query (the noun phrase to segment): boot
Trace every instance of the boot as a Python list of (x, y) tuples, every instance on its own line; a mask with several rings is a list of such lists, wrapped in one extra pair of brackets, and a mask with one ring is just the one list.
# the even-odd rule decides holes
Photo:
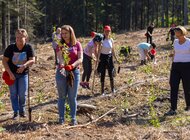
[(101, 82), (101, 94), (104, 95), (105, 95), (104, 90), (104, 82)]
[(148, 65), (146, 63), (146, 60), (144, 60), (144, 65)]
[(112, 80), (111, 79), (110, 83), (112, 94), (115, 94), (114, 81)]
[(144, 60), (141, 60), (141, 61), (140, 65), (144, 65)]

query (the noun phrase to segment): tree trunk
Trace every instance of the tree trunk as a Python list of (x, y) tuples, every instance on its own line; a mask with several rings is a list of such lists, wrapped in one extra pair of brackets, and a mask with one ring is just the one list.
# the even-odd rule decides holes
[(20, 5), (19, 0), (16, 0), (17, 10), (17, 15), (18, 13), (17, 18), (17, 29), (21, 28), (20, 27), (20, 22), (19, 9), (20, 8), (19, 3)]
[(86, 0), (83, 0), (83, 35), (86, 34), (86, 27), (87, 29), (86, 24)]
[(159, 5), (157, 0), (156, 7), (156, 25), (160, 24), (159, 23)]
[(184, 25), (188, 25), (188, 1), (186, 0), (184, 0)]
[(131, 1), (130, 8), (130, 28), (129, 28), (131, 32), (132, 28), (133, 18), (132, 19), (133, 15), (133, 7), (132, 9), (133, 5)]
[(175, 3), (174, 5), (175, 0), (173, 0), (172, 3), (172, 23), (174, 23), (174, 15), (175, 17), (174, 11), (175, 5), (174, 7)]
[(11, 39), (10, 34), (11, 36), (10, 27), (11, 22), (10, 17), (10, 3), (11, 2), (7, 1), (7, 43), (9, 46), (10, 42), (10, 37)]
[(24, 28), (27, 29), (27, 1), (25, 0), (24, 3)]
[(169, 9), (168, 6), (169, 8), (168, 0), (164, 1), (166, 2), (165, 6), (166, 4), (165, 8), (166, 7), (165, 11), (166, 23), (166, 27), (170, 26), (169, 25), (169, 23), (168, 10)]
[(147, 23), (149, 26), (149, 22), (150, 12), (150, 2), (151, 1), (147, 0)]
[(45, 5), (44, 10), (44, 15), (45, 13), (44, 20), (44, 42), (46, 42), (47, 28), (46, 30), (47, 24), (47, 17), (46, 19), (47, 15), (47, 4), (46, 0), (44, 0)]
[(161, 24), (163, 28), (165, 26), (164, 21), (165, 23), (164, 15), (165, 11), (164, 13), (165, 1), (166, 0), (162, 0), (162, 21), (161, 19), (162, 24)]
[(4, 2), (2, 2), (2, 50), (4, 51), (7, 46), (6, 35), (7, 37), (6, 30), (6, 3)]

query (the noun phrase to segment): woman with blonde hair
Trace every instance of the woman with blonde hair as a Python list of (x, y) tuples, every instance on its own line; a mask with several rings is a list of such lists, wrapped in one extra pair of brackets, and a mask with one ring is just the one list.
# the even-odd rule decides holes
[(175, 35), (177, 39), (175, 39), (174, 44), (174, 48), (173, 61), (170, 74), (170, 89), (171, 87), (170, 96), (171, 107), (170, 110), (166, 113), (165, 114), (166, 116), (175, 115), (176, 113), (177, 105), (178, 93), (180, 81), (181, 79), (182, 81), (184, 91), (186, 106), (185, 111), (189, 111), (190, 109), (190, 73), (189, 75), (190, 69), (190, 39), (186, 37), (187, 33), (187, 30), (182, 26), (177, 26), (175, 29)]
[(73, 28), (69, 25), (63, 25), (61, 28), (61, 41), (58, 45), (56, 49), (59, 64), (58, 65), (56, 73), (56, 81), (58, 93), (58, 103), (59, 119), (59, 123), (62, 124), (64, 123), (65, 103), (67, 95), (68, 99), (70, 108), (71, 121), (71, 125), (76, 125), (77, 123), (76, 119), (77, 101), (77, 96), (80, 79), (80, 75), (79, 66), (82, 62), (83, 56), (83, 52), (82, 48), (81, 43), (77, 41)]
[[(16, 34), (16, 43), (9, 45), (6, 49), (4, 53), (2, 62), (5, 69), (5, 71), (3, 75), (3, 78), (8, 85), (9, 86), (11, 103), (12, 103), (12, 107), (14, 112), (13, 119), (17, 119), (18, 117), (18, 112), (20, 116), (21, 117), (26, 117), (25, 110), (26, 103), (26, 99), (28, 92), (28, 78), (29, 66), (31, 66), (35, 61), (34, 51), (33, 47), (29, 44), (26, 43), (28, 38), (27, 30), (23, 29), (17, 29)], [(7, 79), (9, 79), (13, 82), (6, 82)]]

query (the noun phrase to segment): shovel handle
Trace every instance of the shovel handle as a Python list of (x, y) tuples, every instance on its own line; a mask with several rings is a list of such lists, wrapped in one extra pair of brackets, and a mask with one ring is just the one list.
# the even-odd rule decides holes
[(120, 72), (120, 67), (119, 65), (117, 73), (119, 74)]

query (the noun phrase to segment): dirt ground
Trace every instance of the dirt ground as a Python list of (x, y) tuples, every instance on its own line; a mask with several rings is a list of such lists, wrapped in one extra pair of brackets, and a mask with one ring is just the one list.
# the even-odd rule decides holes
[[(15, 121), (11, 119), (12, 115), (12, 111), (9, 96), (8, 88), (1, 79), (0, 84), (1, 88), (0, 93), (0, 139), (7, 140), (31, 140), (63, 140), (65, 139), (74, 140), (72, 139), (83, 140), (95, 139), (100, 140), (139, 140), (143, 139), (154, 140), (188, 140), (190, 135), (190, 119), (189, 114), (184, 111), (185, 106), (182, 87), (180, 87), (178, 105), (178, 115), (171, 117), (164, 117), (164, 113), (168, 110), (170, 106), (169, 101), (170, 93), (169, 82), (168, 84), (171, 64), (172, 59), (168, 56), (172, 51), (172, 47), (169, 42), (166, 41), (167, 28), (155, 28), (153, 36), (153, 40), (157, 46), (157, 64), (150, 62), (144, 66), (140, 66), (139, 55), (136, 47), (138, 43), (146, 41), (145, 35), (145, 30), (133, 32), (124, 32), (113, 36), (117, 53), (120, 47), (125, 46), (131, 46), (132, 51), (129, 57), (125, 58), (121, 57), (123, 61), (120, 65), (121, 69), (119, 74), (116, 75), (115, 80), (116, 94), (112, 95), (110, 92), (109, 76), (106, 77), (106, 96), (100, 96), (100, 84), (98, 76), (95, 79), (94, 95), (90, 89), (79, 88), (78, 99), (78, 104), (88, 104), (96, 106), (95, 110), (78, 109), (77, 117), (78, 125), (74, 127), (70, 127), (70, 121), (68, 110), (66, 113), (66, 122), (63, 126), (58, 124), (57, 95), (55, 80), (55, 76), (54, 55), (51, 47), (51, 43), (41, 44), (34, 44), (37, 61), (30, 69), (30, 96), (32, 111), (32, 121), (28, 122), (28, 118), (20, 119)], [(78, 38), (84, 47), (91, 38)], [(2, 74), (3, 68), (1, 63), (0, 74)], [(115, 63), (116, 70), (119, 65)], [(2, 60), (2, 54), (0, 58)]]

